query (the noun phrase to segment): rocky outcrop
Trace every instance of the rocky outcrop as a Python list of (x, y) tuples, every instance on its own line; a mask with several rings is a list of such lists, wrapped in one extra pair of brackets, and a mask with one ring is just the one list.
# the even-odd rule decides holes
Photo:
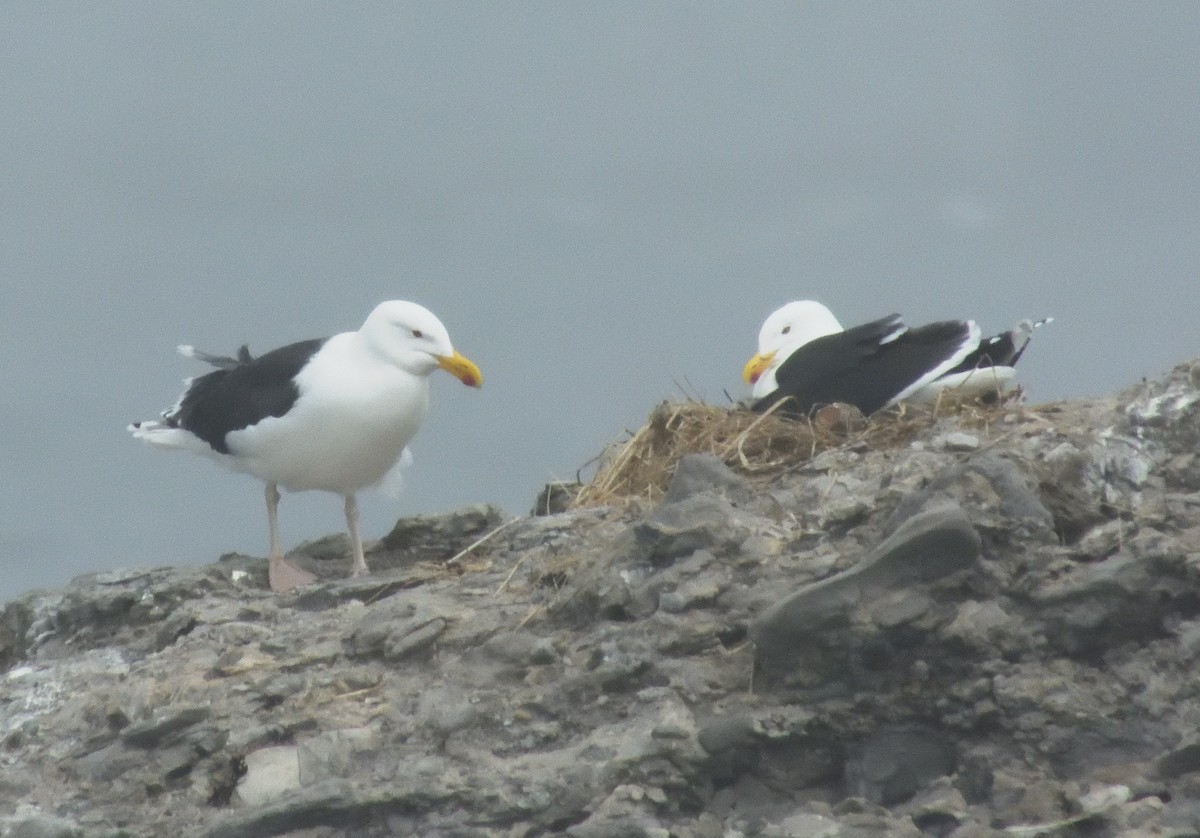
[(15, 836), (550, 836), (777, 836), (1200, 835), (1200, 453), (1200, 365), (1188, 365), (1112, 399), (1012, 410), (988, 428), (945, 417), (904, 447), (877, 450), (849, 442), (771, 480), (742, 478), (708, 455), (684, 458), (661, 505), (568, 510), (547, 492), (536, 516), (510, 522), (487, 506), (402, 523), (374, 547), (371, 577), (347, 580), (338, 543), (313, 544), (302, 561), (328, 581), (292, 595), (269, 594), (263, 560), (233, 555), (207, 567), (110, 571), (79, 578), (62, 590), (28, 593), (4, 606), (0, 626), (0, 834)]

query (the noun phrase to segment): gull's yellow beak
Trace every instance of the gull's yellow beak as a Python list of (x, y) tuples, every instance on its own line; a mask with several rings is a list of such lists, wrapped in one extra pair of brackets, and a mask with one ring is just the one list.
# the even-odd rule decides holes
[(456, 350), (451, 356), (437, 356), (438, 366), (456, 377), (469, 387), (482, 387), (482, 376), (478, 367), (471, 361)]
[(743, 369), (742, 376), (747, 385), (754, 385), (771, 364), (777, 352), (773, 351), (772, 352), (756, 354), (747, 362)]

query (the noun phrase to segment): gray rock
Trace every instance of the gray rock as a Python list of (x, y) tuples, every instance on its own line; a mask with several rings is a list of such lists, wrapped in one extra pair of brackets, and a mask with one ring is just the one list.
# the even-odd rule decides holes
[(636, 554), (639, 559), (658, 565), (664, 565), (700, 550), (721, 552), (736, 544), (742, 534), (736, 523), (736, 517), (732, 506), (725, 498), (709, 492), (689, 496), (678, 502), (661, 505), (651, 516), (633, 527)]
[(169, 709), (148, 720), (130, 725), (121, 732), (121, 740), (126, 746), (146, 749), (158, 747), (172, 739), (188, 728), (208, 718), (210, 714), (210, 708), (203, 706), (186, 707)]
[(388, 635), (384, 643), (383, 658), (392, 662), (429, 648), (447, 628), (447, 623), (443, 618), (435, 617), (427, 620), (420, 618), (400, 624)]
[(944, 506), (912, 517), (851, 569), (803, 587), (778, 601), (755, 620), (750, 633), (755, 643), (758, 666), (764, 670), (784, 668), (804, 654), (815, 638), (834, 627), (849, 625), (855, 611), (901, 587), (932, 582), (947, 575), (970, 567), (979, 558), (980, 538), (961, 509), (955, 506)]
[(1193, 361), (1176, 366), (1167, 376), (1138, 386), (1122, 397), (1125, 402), (1124, 414), (1129, 428), (1135, 435), (1159, 440), (1173, 452), (1190, 453), (1200, 450), (1200, 362)]
[(943, 638), (976, 654), (991, 655), (1016, 656), (1039, 647), (1044, 643), (1044, 638), (1038, 637), (1029, 621), (1007, 610), (1006, 606), (1015, 608), (1006, 602), (995, 600), (982, 601), (971, 599), (958, 604), (954, 617), (942, 632)]
[(947, 451), (962, 452), (976, 451), (980, 446), (979, 438), (976, 435), (962, 432), (952, 432), (937, 440)]
[(1052, 630), (1051, 640), (1074, 655), (1121, 641), (1147, 640), (1163, 633), (1165, 622), (1173, 615), (1190, 613), (1193, 594), (1191, 583), (1164, 569), (1151, 558), (1125, 552), (1078, 568), (1072, 573), (1048, 583), (1029, 595)]
[(555, 481), (545, 485), (543, 489), (536, 498), (531, 514), (535, 516), (546, 516), (560, 514), (570, 509), (583, 486), (579, 481)]
[[(1200, 483), (1199, 378), (1190, 365), (1117, 399), (1010, 408), (986, 429), (949, 413), (932, 420), (884, 415), (807, 465), (746, 485), (702, 457), (682, 464), (672, 498), (647, 514), (637, 505), (577, 509), (500, 526), (500, 515), (479, 507), (400, 525), (390, 545), (372, 551), (372, 577), (343, 580), (345, 557), (330, 551), (330, 582), (281, 598), (266, 592), (263, 559), (231, 555), (208, 567), (126, 569), (83, 576), (61, 590), (25, 593), (0, 614), (0, 835), (158, 836), (549, 835), (714, 838), (805, 834), (986, 838), (1032, 830), (1062, 835), (1192, 835), (1200, 828), (1199, 694), (1194, 675), (1200, 648)], [(487, 534), (487, 540), (451, 566), (444, 559)]]
[(1018, 534), (1028, 540), (1039, 539), (1048, 540), (1053, 537), (1054, 517), (1041, 501), (1035, 478), (1023, 471), (1011, 460), (990, 450), (973, 456), (965, 462), (952, 465), (941, 472), (925, 487), (904, 498), (891, 516), (888, 529), (895, 528), (920, 511), (951, 503), (956, 504), (968, 512), (976, 523), (1006, 537)]
[(677, 503), (700, 493), (709, 492), (721, 495), (735, 505), (744, 505), (750, 502), (752, 495), (750, 484), (730, 469), (716, 456), (711, 454), (688, 454), (681, 458), (672, 476), (663, 500), (664, 504)]
[(373, 571), (409, 565), (417, 561), (443, 561), (452, 557), (475, 541), (503, 523), (505, 516), (499, 508), (488, 504), (480, 504), (461, 509), (447, 515), (421, 516), (400, 519), (391, 532), (385, 535), (368, 560)]
[(153, 647), (156, 652), (168, 647), (181, 637), (191, 632), (197, 626), (197, 620), (194, 614), (185, 612), (175, 614), (168, 618), (155, 633)]
[(753, 720), (747, 717), (736, 716), (716, 719), (701, 728), (698, 735), (699, 744), (710, 754), (718, 757), (734, 752), (748, 749), (756, 741), (757, 733)]
[(1094, 447), (1082, 447), (1064, 440), (1041, 453), (1042, 502), (1052, 514), (1057, 533), (1062, 541), (1069, 544), (1078, 540), (1082, 534), (1111, 516), (1104, 506), (1106, 480), (1103, 464)]
[(428, 731), (439, 741), (454, 733), (472, 725), (479, 717), (479, 711), (471, 702), (468, 696), (450, 690), (434, 688), (425, 692), (421, 697), (416, 712), (416, 720), (421, 728)]
[(933, 730), (915, 728), (888, 728), (875, 732), (856, 748), (846, 764), (846, 781), (849, 792), (881, 805), (890, 806), (911, 798), (916, 792), (936, 778), (952, 774), (956, 764), (955, 748), (950, 740)]
[(237, 785), (237, 798), (245, 806), (257, 807), (279, 798), (301, 785), (299, 756), (297, 747), (293, 745), (282, 745), (258, 749), (248, 754), (243, 758), (245, 773)]
[(19, 818), (9, 823), (7, 830), (4, 834), (10, 838), (79, 838), (84, 833), (79, 826), (71, 820), (47, 814), (35, 814), (25, 817)]
[(1155, 762), (1154, 769), (1157, 776), (1167, 779), (1172, 779), (1188, 773), (1200, 771), (1200, 743), (1193, 742), (1175, 748), (1159, 757)]
[[(330, 534), (301, 543), (288, 552), (288, 558), (297, 564), (318, 569), (322, 563), (334, 563), (345, 564), (349, 559), (351, 552), (351, 542), (348, 534), (344, 532)], [(374, 545), (364, 543), (365, 550), (369, 553)]]
[(369, 607), (346, 638), (345, 645), (349, 654), (356, 657), (379, 657), (391, 661), (397, 661), (409, 656), (427, 652), (447, 628), (451, 619), (465, 615), (453, 612), (442, 602), (420, 597), (398, 597)]
[(379, 735), (368, 726), (330, 731), (306, 739), (297, 746), (297, 755), (301, 783), (310, 784), (352, 775), (356, 758), (363, 754), (375, 752), (379, 743)]
[(845, 831), (835, 818), (819, 814), (799, 813), (784, 818), (778, 822), (769, 824), (764, 827), (762, 834), (765, 838), (791, 838), (795, 836), (804, 836), (808, 838), (836, 838), (845, 834)]
[(270, 803), (245, 809), (235, 814), (216, 819), (213, 825), (203, 833), (204, 838), (263, 838), (282, 835), (298, 830), (308, 830), (318, 827), (344, 828), (364, 823), (370, 816), (370, 808), (357, 799), (348, 782), (341, 780), (302, 787), (291, 794), (284, 795)]

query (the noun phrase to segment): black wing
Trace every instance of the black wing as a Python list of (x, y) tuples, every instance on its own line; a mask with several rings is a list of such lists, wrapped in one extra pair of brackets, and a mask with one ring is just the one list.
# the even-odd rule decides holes
[(240, 349), (236, 358), (196, 354), (201, 359), (215, 364), (220, 368), (192, 380), (177, 408), (165, 419), (171, 426), (183, 428), (203, 440), (219, 453), (230, 453), (225, 438), (229, 432), (249, 427), (268, 417), (282, 417), (292, 406), (300, 394), (294, 378), (326, 341), (322, 338), (294, 343), (271, 351), (256, 358), (251, 357), (245, 346)]
[(181, 348), (181, 353), (221, 369), (231, 369), (241, 365), (248, 364), (254, 360), (246, 344), (243, 344), (238, 350), (235, 356), (223, 356), (206, 353), (190, 347)]
[(980, 342), (979, 346), (952, 369), (947, 371), (946, 376), (996, 366), (1010, 366), (1019, 355), (1014, 346), (1011, 332), (1007, 332), (986, 339)]
[(777, 390), (755, 403), (754, 410), (761, 412), (782, 399), (790, 399), (780, 410), (793, 415), (808, 415), (815, 406), (837, 402), (853, 404), (867, 416), (885, 406), (908, 387), (959, 351), (970, 333), (969, 325), (962, 321), (941, 321), (914, 329), (906, 329), (898, 314), (816, 339), (795, 350), (776, 372)]
[(1023, 320), (1013, 329), (988, 338), (981, 341), (977, 349), (965, 357), (961, 363), (945, 374), (949, 375), (994, 366), (1015, 366), (1029, 344), (1034, 330), (1047, 323), (1052, 322), (1053, 318), (1044, 318), (1036, 321)]

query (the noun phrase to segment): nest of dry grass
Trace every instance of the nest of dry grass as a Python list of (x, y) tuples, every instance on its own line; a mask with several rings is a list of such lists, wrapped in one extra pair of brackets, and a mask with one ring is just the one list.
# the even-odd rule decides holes
[(690, 453), (708, 453), (718, 457), (735, 471), (752, 479), (767, 480), (806, 462), (823, 451), (843, 445), (865, 445), (873, 449), (896, 448), (907, 444), (937, 419), (954, 413), (964, 417), (964, 425), (985, 428), (1007, 412), (1003, 404), (969, 403), (938, 405), (930, 409), (900, 407), (865, 419), (855, 408), (844, 405), (827, 406), (808, 419), (795, 419), (770, 411), (760, 415), (742, 407), (724, 408), (691, 401), (660, 403), (650, 414), (645, 425), (608, 447), (594, 462), (599, 463), (594, 477), (579, 490), (572, 506), (618, 505), (640, 499), (654, 504), (661, 499), (680, 459)]

